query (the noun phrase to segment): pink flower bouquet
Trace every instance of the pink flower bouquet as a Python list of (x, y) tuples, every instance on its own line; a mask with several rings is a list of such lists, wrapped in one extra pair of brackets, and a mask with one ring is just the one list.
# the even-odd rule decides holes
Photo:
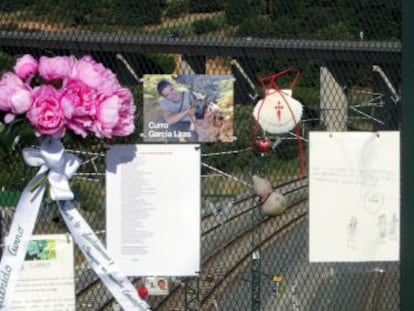
[(71, 130), (76, 134), (85, 137), (91, 132), (100, 138), (110, 138), (114, 136), (127, 136), (134, 131), (134, 119), (135, 107), (132, 94), (129, 89), (122, 87), (113, 72), (88, 56), (77, 59), (72, 56), (42, 57), (38, 60), (27, 54), (17, 59), (12, 72), (5, 73), (0, 80), (0, 112), (3, 111), (5, 124), (10, 123), (17, 118), (26, 117), (37, 133), (57, 138), (63, 137), (67, 129)]
[[(0, 296), (0, 310), (9, 310), (12, 302), (12, 297), (27, 249), (27, 244), (33, 231), (46, 188), (49, 188), (50, 198), (57, 202), (60, 213), (75, 241), (94, 270), (124, 310), (133, 310), (150, 311), (149, 305), (145, 301), (139, 298), (133, 285), (116, 265), (86, 221), (78, 211), (73, 201), (74, 195), (70, 188), (69, 179), (74, 175), (81, 164), (81, 159), (74, 155), (65, 152), (61, 139), (68, 129), (84, 138), (91, 132), (98, 138), (110, 138), (114, 136), (125, 136), (134, 132), (134, 119), (135, 107), (132, 94), (128, 89), (121, 87), (113, 72), (88, 56), (77, 59), (71, 56), (41, 57), (38, 61), (30, 55), (25, 55), (17, 59), (13, 71), (7, 72), (0, 78), (0, 116), (5, 117), (0, 124), (0, 148), (8, 152), (8, 148), (14, 149), (14, 144), (20, 140), (27, 127), (43, 138), (39, 148), (28, 147), (22, 149), (23, 158), (27, 165), (39, 168), (38, 172), (25, 186), (19, 199), (0, 263), (0, 271), (8, 271), (7, 278), (1, 278), (2, 292)], [(9, 125), (6, 130), (3, 122)]]

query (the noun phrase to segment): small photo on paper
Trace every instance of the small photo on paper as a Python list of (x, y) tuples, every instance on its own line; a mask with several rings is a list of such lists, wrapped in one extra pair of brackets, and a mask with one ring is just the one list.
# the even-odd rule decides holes
[(74, 244), (71, 236), (66, 234), (44, 234), (40, 235), (31, 235), (25, 258), (20, 271), (14, 291), (10, 311), (75, 311), (76, 307), (74, 265)]
[(27, 250), (25, 258), (25, 260), (49, 260), (56, 259), (56, 240), (52, 239), (40, 239), (38, 240), (30, 240)]
[(234, 78), (230, 75), (144, 75), (144, 98), (143, 103), (144, 107), (144, 142), (153, 142), (194, 143), (201, 142), (233, 142), (233, 90)]
[(168, 295), (169, 293), (169, 283), (167, 278), (163, 277), (147, 277), (145, 280), (145, 286), (148, 290), (148, 294), (151, 295)]

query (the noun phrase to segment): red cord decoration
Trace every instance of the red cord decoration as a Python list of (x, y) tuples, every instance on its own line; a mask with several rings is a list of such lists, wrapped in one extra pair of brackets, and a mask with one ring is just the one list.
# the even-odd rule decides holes
[[(269, 93), (271, 89), (273, 89), (280, 94), (285, 103), (288, 108), (295, 125), (295, 129), (297, 140), (299, 152), (301, 169), (301, 178), (303, 179), (305, 176), (305, 160), (302, 142), (300, 138), (300, 131), (299, 122), (295, 118), (293, 111), (280, 88), (277, 82), (278, 78), (292, 72), (296, 74), (289, 86), (289, 89), (293, 89), (300, 75), (300, 73), (296, 68), (292, 67), (288, 67), (288, 68), (280, 72), (267, 76), (263, 77), (259, 76), (258, 79), (260, 83), (265, 89), (265, 93), (261, 104), (259, 108), (258, 113), (255, 124), (254, 129), (251, 145), (251, 147), (256, 147), (257, 135), (261, 110), (265, 102), (266, 98)], [(281, 112), (276, 110), (276, 114)]]

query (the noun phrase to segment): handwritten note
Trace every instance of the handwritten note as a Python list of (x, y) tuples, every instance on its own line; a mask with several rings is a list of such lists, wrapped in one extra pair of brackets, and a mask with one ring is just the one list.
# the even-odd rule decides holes
[(312, 170), (313, 179), (321, 183), (332, 183), (344, 185), (357, 185), (363, 187), (375, 187), (384, 183), (391, 183), (395, 182), (396, 178), (396, 172), (391, 171), (382, 169), (355, 169), (344, 167), (334, 167), (330, 168), (316, 167)]
[(311, 262), (331, 261), (394, 261), (399, 259), (399, 229), (400, 155), (399, 132), (339, 132), (335, 133), (319, 132), (310, 132), (309, 167), (310, 214), (309, 233), (309, 258)]

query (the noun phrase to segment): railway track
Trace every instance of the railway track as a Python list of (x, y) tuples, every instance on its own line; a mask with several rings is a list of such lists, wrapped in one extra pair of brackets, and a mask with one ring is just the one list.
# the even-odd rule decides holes
[[(202, 310), (212, 303), (212, 298), (223, 290), (229, 282), (249, 264), (253, 250), (249, 245), (253, 233), (256, 229), (263, 232), (259, 247), (264, 248), (297, 221), (306, 215), (306, 209), (307, 185), (306, 181), (295, 179), (278, 184), (274, 188), (287, 196), (289, 206), (283, 215), (276, 217), (267, 217), (260, 212), (260, 207), (262, 203), (254, 193), (247, 193), (239, 196), (230, 204), (224, 204), (218, 213), (206, 208), (202, 214), (201, 225), (202, 229), (201, 240), (201, 269), (199, 277), (182, 279), (175, 283), (168, 296), (150, 296), (148, 301), (153, 310), (183, 310), (189, 307), (185, 297), (192, 288), (199, 288), (199, 299), (190, 303), (191, 307), (196, 310)], [(98, 311), (117, 310), (117, 305), (108, 291), (88, 266), (84, 265), (77, 268), (77, 310), (94, 310)], [(141, 278), (132, 278), (132, 283), (138, 286)], [(80, 281), (86, 279), (90, 281), (84, 284)]]
[[(222, 216), (215, 213), (207, 213), (202, 218), (202, 260), (199, 278), (189, 278), (185, 284), (177, 285), (168, 296), (158, 302), (152, 301), (153, 309), (159, 311), (170, 310), (209, 310), (214, 303), (214, 297), (220, 294), (238, 275), (244, 271), (251, 261), (255, 249), (252, 244), (252, 236), (260, 231), (260, 237), (257, 243), (256, 247), (264, 250), (293, 226), (307, 216), (307, 182), (300, 180), (292, 180), (276, 186), (275, 189), (283, 193), (288, 199), (288, 208), (282, 215), (275, 217), (268, 217), (262, 214), (260, 210), (261, 203), (254, 194), (250, 194), (236, 199), (231, 207), (227, 206), (228, 211), (222, 211)], [(185, 295), (188, 295), (188, 290), (197, 290), (198, 299), (191, 301), (186, 301)]]
[[(264, 254), (286, 238), (289, 234), (298, 228), (302, 228), (301, 235), (306, 224), (308, 212), (307, 200), (308, 196), (307, 181), (295, 179), (276, 185), (275, 189), (284, 194), (288, 200), (288, 208), (281, 216), (267, 217), (259, 210), (262, 203), (253, 193), (246, 193), (234, 199), (231, 205), (226, 203), (213, 209), (205, 207), (202, 212), (201, 259), (201, 270), (198, 277), (176, 278), (171, 283), (169, 296), (149, 296), (148, 302), (154, 311), (216, 311), (218, 299), (227, 293), (229, 287), (246, 275), (257, 250)], [(398, 288), (399, 269), (395, 265), (391, 265), (386, 269), (388, 274), (383, 274), (377, 270), (367, 273), (364, 269), (353, 271), (353, 266), (342, 265), (335, 277), (329, 276), (330, 265), (325, 265), (315, 269), (305, 264), (299, 268), (292, 269), (302, 274), (298, 278), (306, 292), (298, 293), (295, 299), (307, 307), (303, 310), (317, 310), (323, 304), (333, 308), (343, 292), (354, 293), (353, 303), (357, 304), (364, 310), (394, 310), (392, 306), (398, 306), (398, 293), (391, 294), (394, 305), (383, 305), (384, 288)], [(79, 280), (77, 280), (77, 311), (98, 311), (121, 310), (105, 287), (88, 267), (84, 266), (76, 269)], [(279, 300), (277, 308), (273, 305), (268, 309), (264, 305), (262, 310), (282, 310), (292, 304), (291, 294), (286, 294)], [(138, 286), (141, 278), (130, 278), (134, 285)], [(82, 279), (90, 280), (85, 284), (80, 283)], [(360, 289), (356, 288), (355, 284), (359, 284)]]

